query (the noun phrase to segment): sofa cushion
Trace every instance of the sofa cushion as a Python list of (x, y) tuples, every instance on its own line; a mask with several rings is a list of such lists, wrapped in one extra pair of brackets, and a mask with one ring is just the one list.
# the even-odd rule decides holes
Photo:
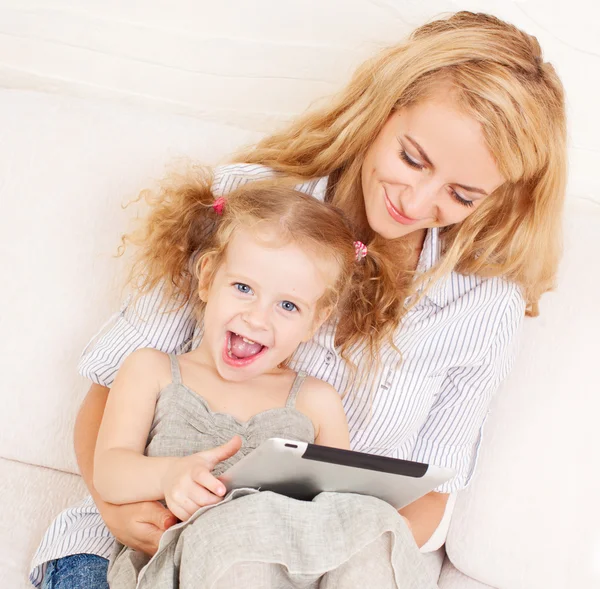
[(466, 576), (455, 568), (447, 557), (443, 564), (438, 584), (439, 589), (495, 589), (488, 585)]
[(600, 432), (598, 417), (600, 406), (599, 385), (600, 319), (598, 297), (600, 290), (600, 205), (584, 200), (574, 200), (567, 206), (565, 254), (556, 291), (543, 296), (540, 318), (526, 320), (521, 349), (513, 373), (497, 395), (486, 428), (476, 477), (468, 490), (460, 494), (454, 511), (446, 546), (448, 557), (462, 573), (496, 587), (514, 589), (582, 587), (600, 586), (600, 572), (592, 567), (600, 562), (600, 478), (597, 473)]
[(184, 117), (54, 95), (0, 89), (0, 126), (3, 135), (0, 144), (0, 266), (3, 270), (3, 310), (0, 319), (2, 365), (11, 369), (3, 372), (3, 410), (0, 414), (0, 456), (74, 472), (76, 468), (72, 446), (72, 429), (76, 411), (89, 385), (76, 374), (77, 359), (87, 340), (118, 307), (122, 291), (123, 261), (114, 259), (121, 234), (127, 229), (132, 210), (123, 211), (121, 205), (136, 196), (139, 190), (164, 174), (165, 164), (185, 155), (210, 164), (257, 136), (245, 131)]
[(31, 589), (28, 579), (30, 561), (47, 526), (58, 513), (69, 505), (81, 499), (86, 493), (85, 486), (80, 477), (46, 468), (28, 465), (0, 458), (0, 481), (2, 481), (2, 492), (0, 496), (0, 511), (2, 515), (0, 522), (0, 569), (2, 573), (1, 586), (12, 589)]

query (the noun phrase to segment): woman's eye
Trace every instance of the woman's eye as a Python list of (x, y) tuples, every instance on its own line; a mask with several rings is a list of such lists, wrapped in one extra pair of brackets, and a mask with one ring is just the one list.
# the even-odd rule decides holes
[(454, 199), (460, 204), (463, 206), (468, 207), (473, 207), (473, 201), (469, 200), (466, 199), (462, 197), (453, 189), (451, 189), (451, 194)]
[(289, 312), (297, 311), (298, 307), (293, 303), (289, 301), (282, 301), (281, 304), (282, 309)]
[(252, 289), (247, 285), (243, 283), (234, 283), (234, 287), (240, 292), (244, 294), (250, 294), (252, 293)]
[(413, 160), (403, 148), (399, 153), (401, 158), (405, 163), (411, 167), (420, 170), (424, 170), (425, 166), (414, 159)]

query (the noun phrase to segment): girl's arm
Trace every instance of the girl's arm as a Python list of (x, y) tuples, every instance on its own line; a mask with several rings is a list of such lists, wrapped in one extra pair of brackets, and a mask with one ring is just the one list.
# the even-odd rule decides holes
[(201, 506), (218, 502), (226, 492), (224, 485), (211, 474), (216, 464), (235, 454), (241, 446), (241, 438), (236, 436), (222, 446), (183, 457), (146, 457), (144, 452), (154, 415), (157, 397), (161, 389), (172, 380), (168, 355), (152, 349), (140, 349), (127, 358), (118, 373), (106, 406), (96, 445), (94, 468), (94, 486), (103, 500), (115, 504), (121, 504), (164, 499), (172, 513), (184, 522)]
[(147, 347), (169, 352), (178, 352), (192, 336), (196, 322), (190, 305), (173, 306), (163, 301), (162, 287), (158, 287), (152, 291), (124, 304), (113, 326), (83, 352), (78, 368), (80, 373), (93, 382), (77, 416), (74, 439), (75, 450), (81, 474), (109, 530), (121, 543), (148, 554), (156, 552), (161, 533), (175, 523), (177, 518), (157, 500), (123, 505), (116, 505), (103, 501), (93, 485), (94, 454), (99, 429), (111, 387), (118, 369), (125, 357), (137, 349)]
[(307, 377), (300, 391), (296, 407), (311, 418), (315, 426), (315, 443), (320, 445), (344, 449), (350, 449), (348, 425), (340, 396), (332, 386), (325, 382), (312, 377)]
[(165, 473), (176, 458), (151, 458), (143, 455), (154, 414), (157, 396), (163, 385), (169, 382), (169, 357), (159, 351), (145, 348), (135, 351), (124, 361), (114, 381), (112, 389), (107, 401), (96, 444), (93, 474), (94, 487), (104, 501), (117, 504), (160, 499), (164, 498), (161, 481)]
[(109, 388), (93, 383), (80, 409), (75, 426), (75, 445), (78, 462), (82, 476), (104, 521), (112, 534), (123, 544), (151, 556), (156, 552), (162, 533), (177, 522), (176, 517), (165, 507), (157, 501), (120, 505), (116, 505), (103, 501), (93, 485), (93, 467), (95, 446), (101, 421), (110, 389)]
[(128, 355), (140, 348), (151, 348), (165, 352), (179, 352), (192, 337), (196, 323), (192, 305), (164, 300), (163, 285), (136, 298), (131, 298), (122, 306), (114, 324), (83, 352), (78, 367), (79, 373), (94, 383), (90, 389), (81, 407), (77, 420), (75, 434), (75, 448), (81, 473), (92, 494), (96, 496), (92, 483), (93, 460), (97, 435), (108, 395), (118, 370)]

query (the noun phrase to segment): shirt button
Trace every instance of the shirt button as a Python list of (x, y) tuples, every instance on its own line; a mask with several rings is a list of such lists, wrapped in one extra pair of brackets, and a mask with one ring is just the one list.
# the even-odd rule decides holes
[(331, 362), (333, 359), (333, 354), (329, 353), (326, 356), (326, 363), (331, 363)]

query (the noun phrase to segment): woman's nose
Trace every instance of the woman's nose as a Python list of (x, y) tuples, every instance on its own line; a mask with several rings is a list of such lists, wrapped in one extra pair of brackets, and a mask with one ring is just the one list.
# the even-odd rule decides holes
[(401, 194), (400, 199), (404, 215), (413, 219), (426, 219), (432, 217), (437, 202), (438, 192), (435, 186), (431, 183), (422, 182), (410, 187), (409, 187)]

